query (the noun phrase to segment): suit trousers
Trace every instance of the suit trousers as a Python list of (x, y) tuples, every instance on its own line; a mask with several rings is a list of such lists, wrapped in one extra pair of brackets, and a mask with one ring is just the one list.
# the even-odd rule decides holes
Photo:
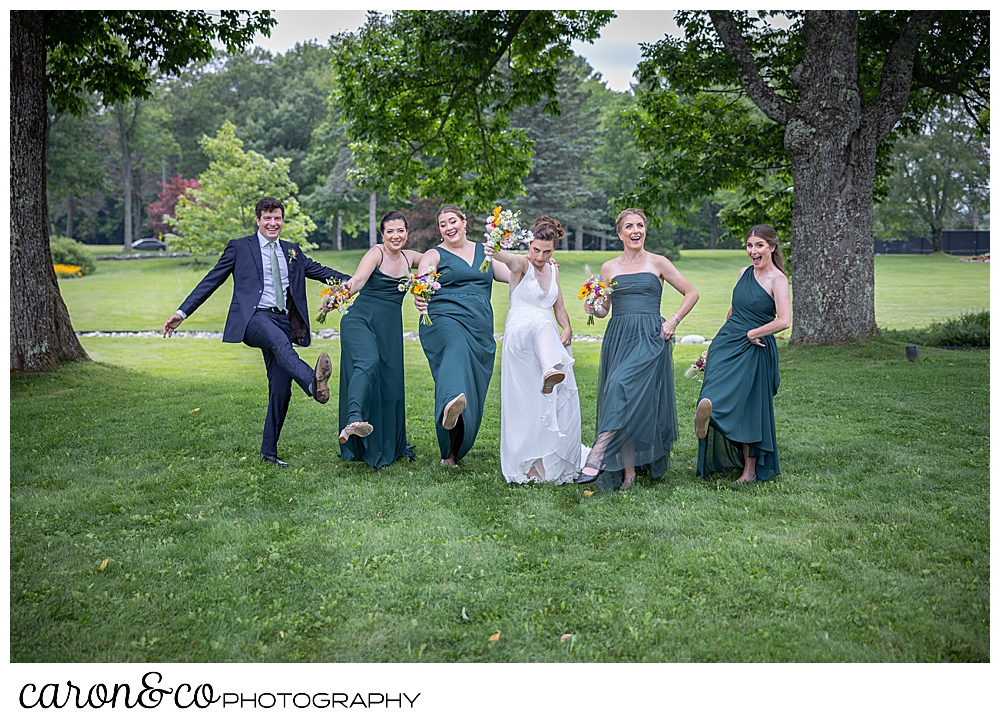
[(312, 396), (309, 388), (314, 378), (313, 369), (297, 355), (292, 346), (290, 321), (286, 315), (260, 309), (255, 311), (248, 323), (243, 341), (246, 345), (261, 349), (267, 373), (269, 388), (268, 405), (261, 446), (261, 454), (277, 456), (277, 444), (291, 398), (291, 381), (296, 381), (307, 395)]

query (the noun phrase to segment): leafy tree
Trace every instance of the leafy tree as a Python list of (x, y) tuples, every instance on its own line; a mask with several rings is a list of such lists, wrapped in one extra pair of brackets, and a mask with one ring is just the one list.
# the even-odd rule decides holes
[[(107, 182), (101, 155), (98, 150), (99, 133), (91, 117), (81, 118), (67, 112), (56, 114), (50, 105), (46, 150), (47, 172), (47, 186), (53, 225), (58, 217), (65, 217), (65, 236), (72, 238), (74, 233), (74, 224), (78, 200), (104, 187)], [(55, 207), (65, 202), (65, 212), (57, 211)]]
[(165, 221), (174, 228), (178, 236), (173, 243), (175, 247), (191, 251), (196, 256), (212, 251), (221, 252), (230, 239), (247, 235), (256, 229), (255, 205), (265, 194), (283, 201), (285, 220), (281, 238), (298, 243), (305, 250), (316, 248), (307, 242), (306, 235), (316, 227), (308, 215), (302, 213), (295, 197), (297, 186), (289, 178), (290, 159), (282, 158), (271, 160), (254, 151), (243, 151), (243, 141), (236, 137), (234, 124), (225, 122), (215, 138), (203, 137), (202, 148), (211, 161), (208, 168), (198, 178), (199, 187), (178, 198), (173, 217), (166, 217)]
[(164, 102), (171, 116), (171, 129), (182, 146), (177, 171), (188, 177), (194, 177), (205, 169), (207, 162), (199, 146), (202, 135), (213, 135), (226, 119), (233, 123), (246, 148), (270, 157), (280, 156), (291, 159), (290, 176), (303, 192), (310, 192), (317, 182), (315, 171), (302, 166), (311, 149), (313, 130), (326, 118), (328, 101), (333, 85), (333, 73), (330, 50), (313, 42), (298, 43), (285, 53), (276, 55), (265, 49), (254, 47), (245, 52), (218, 54), (210, 60), (193, 66), (163, 84)]
[(614, 14), (608, 11), (496, 11), (397, 11), (386, 17), (372, 12), (359, 33), (342, 33), (331, 39), (336, 80), (335, 96), (353, 148), (354, 180), (366, 188), (385, 188), (391, 198), (407, 198), (414, 193), (424, 198), (444, 198), (471, 206), (472, 210), (487, 208), (495, 199), (523, 194), (522, 180), (531, 169), (532, 144), (524, 131), (511, 126), (510, 112), (546, 100), (548, 113), (560, 111), (555, 95), (560, 61), (570, 59), (573, 39), (593, 40)]
[(11, 67), (10, 98), (11, 122), (11, 291), (10, 295), (11, 371), (43, 371), (65, 360), (89, 358), (77, 339), (59, 291), (50, 253), (46, 177), (47, 98), (57, 114), (69, 110), (80, 116), (85, 111), (87, 94), (96, 93), (105, 105), (152, 95), (147, 78), (154, 67), (161, 73), (176, 73), (191, 60), (211, 57), (213, 40), (220, 40), (233, 52), (247, 45), (258, 31), (268, 33), (274, 22), (269, 11), (247, 13), (227, 9), (214, 17), (203, 11), (34, 11), (10, 12)]
[(989, 208), (989, 140), (981, 135), (977, 126), (969, 120), (963, 108), (953, 104), (933, 111), (928, 119), (923, 133), (898, 140), (893, 149), (893, 174), (888, 183), (888, 197), (875, 207), (875, 227), (878, 235), (906, 237), (910, 233), (927, 235), (933, 240), (934, 252), (942, 251), (942, 230), (949, 226), (971, 225), (972, 209)]
[(173, 216), (178, 199), (183, 196), (189, 197), (188, 193), (190, 189), (196, 189), (200, 187), (198, 179), (186, 179), (178, 174), (166, 183), (159, 183), (161, 190), (158, 195), (157, 200), (147, 205), (148, 226), (157, 234), (176, 234), (174, 228), (163, 220), (165, 216)]
[(791, 25), (783, 29), (767, 22), (774, 13), (680, 12), (676, 17), (686, 36), (683, 40), (668, 38), (645, 48), (639, 76), (645, 88), (639, 99), (646, 128), (639, 143), (649, 154), (643, 181), (629, 201), (659, 201), (667, 189), (679, 204), (721, 189), (741, 190), (744, 212), (751, 209), (755, 223), (772, 221), (779, 228), (788, 217), (795, 267), (793, 343), (843, 343), (875, 333), (874, 295), (873, 204), (889, 170), (888, 153), (895, 133), (913, 131), (921, 117), (945, 95), (958, 95), (981, 128), (988, 128), (989, 51), (989, 12), (930, 11), (799, 11), (783, 13)]
[[(560, 103), (561, 112), (558, 117), (546, 112), (547, 103), (543, 102), (514, 111), (510, 116), (511, 125), (525, 132), (533, 148), (532, 168), (523, 178), (524, 193), (508, 204), (520, 209), (525, 220), (544, 214), (552, 215), (559, 220), (568, 231), (607, 225), (607, 213), (599, 190), (593, 161), (601, 140), (601, 111), (590, 102), (591, 90), (589, 86), (600, 83), (589, 80), (593, 70), (582, 57), (574, 56), (559, 63), (560, 69), (555, 88), (555, 97)], [(563, 243), (568, 247), (568, 235)]]
[(139, 238), (142, 225), (142, 214), (144, 177), (151, 171), (159, 172), (165, 159), (178, 153), (180, 148), (167, 128), (167, 114), (163, 107), (141, 98), (133, 98), (126, 102), (115, 103), (108, 111), (114, 122), (120, 161), (120, 175), (122, 179), (122, 196), (124, 203), (124, 248), (130, 251), (133, 239)]

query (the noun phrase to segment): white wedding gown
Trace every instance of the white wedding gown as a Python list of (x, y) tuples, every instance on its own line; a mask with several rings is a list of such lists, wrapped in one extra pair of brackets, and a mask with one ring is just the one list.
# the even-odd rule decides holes
[[(590, 450), (581, 443), (581, 418), (571, 350), (561, 344), (552, 309), (558, 297), (558, 269), (552, 265), (552, 278), (548, 291), (543, 291), (536, 278), (534, 267), (529, 263), (524, 276), (511, 294), (502, 347), (501, 378), (501, 463), (503, 475), (508, 482), (524, 483), (530, 481), (528, 474), (533, 466), (544, 481), (560, 484), (574, 481)], [(560, 368), (566, 376), (550, 394), (542, 394), (543, 374), (552, 367)]]

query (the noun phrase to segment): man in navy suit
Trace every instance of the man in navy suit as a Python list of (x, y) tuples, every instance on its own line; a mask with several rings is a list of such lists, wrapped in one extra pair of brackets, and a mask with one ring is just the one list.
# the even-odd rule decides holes
[(332, 364), (328, 354), (321, 352), (314, 370), (292, 349), (292, 342), (304, 347), (311, 343), (305, 285), (306, 277), (323, 282), (333, 278), (345, 281), (350, 277), (306, 257), (297, 244), (278, 239), (283, 226), (284, 205), (274, 197), (264, 197), (255, 206), (258, 233), (229, 241), (219, 261), (164, 324), (163, 336), (172, 336), (174, 330), (232, 275), (234, 283), (233, 296), (223, 334), (223, 342), (245, 344), (262, 350), (269, 383), (269, 396), (260, 459), (284, 468), (289, 465), (277, 457), (277, 443), (291, 397), (291, 381), (296, 381), (306, 394), (323, 405), (330, 399), (328, 381), (332, 373)]

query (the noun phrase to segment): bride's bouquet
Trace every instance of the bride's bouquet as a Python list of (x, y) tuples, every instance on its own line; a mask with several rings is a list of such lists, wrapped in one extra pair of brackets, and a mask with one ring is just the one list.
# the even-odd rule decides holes
[[(523, 243), (528, 243), (534, 238), (531, 231), (520, 227), (518, 220), (520, 213), (505, 209), (498, 205), (493, 210), (492, 214), (487, 222), (485, 236), (487, 244), (491, 245), (495, 251), (501, 248), (508, 249), (514, 248)], [(491, 258), (487, 257), (480, 266), (480, 272), (486, 271), (490, 264)]]
[(320, 291), (321, 303), (319, 309), (319, 313), (316, 319), (318, 323), (325, 323), (328, 313), (334, 310), (338, 310), (346, 314), (349, 306), (353, 303), (353, 299), (348, 288), (344, 286), (343, 282), (333, 278), (327, 280), (325, 288)]
[[(441, 285), (437, 280), (441, 275), (434, 266), (430, 266), (425, 274), (412, 273), (407, 277), (400, 280), (397, 289), (402, 292), (408, 292), (423, 299), (428, 302), (436, 291), (440, 289)], [(428, 312), (422, 312), (420, 319), (420, 325), (432, 325)]]
[[(601, 275), (593, 275), (590, 271), (589, 266), (585, 266), (585, 272), (589, 276), (581, 288), (577, 297), (585, 302), (590, 301), (595, 307), (606, 299), (610, 297), (614, 283), (612, 280), (605, 281)], [(587, 325), (594, 325), (594, 315), (588, 315)]]
[(707, 349), (700, 356), (689, 368), (685, 373), (685, 377), (693, 378), (697, 381), (701, 382), (703, 380), (706, 368), (707, 358)]

